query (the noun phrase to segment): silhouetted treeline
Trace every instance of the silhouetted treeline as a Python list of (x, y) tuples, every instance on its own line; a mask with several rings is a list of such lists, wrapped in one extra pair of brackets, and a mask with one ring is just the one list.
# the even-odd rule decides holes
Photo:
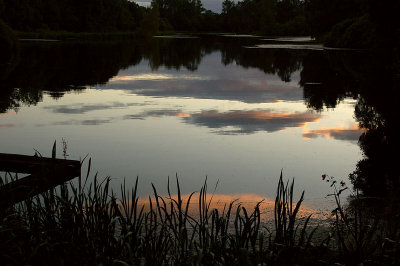
[(379, 0), (306, 0), (305, 5), (306, 15), (311, 35), (318, 37), (325, 41), (325, 45), (336, 47), (369, 48), (373, 48), (378, 45), (383, 40), (386, 46), (389, 42), (389, 39), (392, 43), (399, 36), (400, 26), (398, 15), (400, 11), (400, 1), (394, 0), (383, 1)]
[(266, 35), (311, 35), (319, 38), (331, 46), (365, 48), (376, 44), (377, 39), (399, 38), (399, 22), (397, 18), (399, 11), (399, 1), (393, 0), (386, 1), (374, 0), (244, 0), (240, 1), (224, 0), (222, 4), (222, 13), (218, 14), (204, 9), (201, 0), (153, 0), (151, 6), (147, 8), (138, 6), (134, 1), (124, 0), (0, 0), (0, 18), (14, 30), (25, 31), (49, 30), (54, 31), (87, 32), (138, 31), (144, 34), (148, 33), (152, 34), (157, 31), (181, 30), (186, 31), (212, 31), (242, 33), (254, 33)]
[(144, 12), (136, 3), (125, 0), (0, 0), (0, 14), (4, 21), (15, 30), (26, 31), (39, 30), (62, 30), (74, 32), (113, 31), (127, 31), (135, 30), (138, 26), (143, 16)]
[(306, 24), (305, 9), (305, 2), (300, 0), (244, 0), (236, 3), (232, 0), (224, 0), (222, 7), (222, 27), (226, 30), (237, 32), (257, 32), (268, 35), (302, 35), (309, 34), (308, 25)]
[(160, 11), (161, 22), (160, 26), (162, 30), (174, 29), (179, 30), (201, 30), (201, 22), (202, 13), (204, 9), (200, 0), (153, 0), (153, 3), (157, 5)]
[(7, 61), (11, 58), (15, 51), (16, 45), (16, 39), (11, 28), (7, 25), (0, 19), (0, 61), (8, 62)]
[(200, 0), (153, 0), (153, 3), (157, 5), (160, 11), (160, 30), (168, 30), (172, 29), (177, 30), (206, 31), (218, 31), (242, 33), (256, 33), (272, 35), (301, 35), (308, 34), (308, 28), (306, 22), (304, 1), (298, 0), (245, 0), (237, 2), (230, 0), (225, 0), (222, 4), (222, 13), (218, 14), (204, 9)]

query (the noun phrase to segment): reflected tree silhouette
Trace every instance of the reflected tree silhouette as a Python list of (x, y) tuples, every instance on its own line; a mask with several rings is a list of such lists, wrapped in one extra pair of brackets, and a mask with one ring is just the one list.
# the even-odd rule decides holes
[(303, 51), (293, 51), (281, 49), (247, 49), (241, 46), (237, 47), (232, 47), (232, 49), (221, 49), (222, 55), (222, 62), (226, 65), (235, 63), (246, 68), (256, 68), (268, 74), (276, 74), (282, 81), (289, 82), (291, 81), (291, 77), (293, 73), (301, 69), (301, 63), (305, 54), (307, 54)]
[(300, 84), (303, 88), (303, 93), (307, 106), (315, 110), (322, 110), (324, 107), (329, 108), (335, 108), (338, 103), (339, 103), (347, 97), (356, 98), (358, 89), (356, 82), (357, 78), (354, 74), (352, 66), (349, 62), (355, 62), (355, 65), (362, 61), (363, 54), (360, 54), (351, 60), (346, 60), (353, 56), (351, 53), (341, 52), (325, 52), (323, 53), (314, 51), (305, 56), (302, 62), (302, 67)]
[(398, 136), (398, 100), (394, 96), (399, 87), (395, 80), (397, 68), (382, 68), (381, 64), (391, 65), (390, 61), (375, 59), (376, 64), (372, 64), (371, 69), (362, 84), (362, 89), (355, 110), (355, 116), (362, 127), (368, 130), (360, 136), (359, 144), (365, 158), (358, 163), (356, 169), (350, 176), (355, 187), (360, 189), (365, 195), (383, 197), (399, 192), (400, 188), (400, 174), (398, 170), (398, 151), (400, 147), (400, 142)]
[(43, 92), (47, 92), (51, 97), (58, 98), (68, 91), (78, 91), (82, 90), (87, 86), (92, 86), (106, 83), (111, 77), (117, 75), (118, 71), (131, 65), (140, 62), (141, 58), (133, 46), (116, 42), (102, 43), (61, 43), (43, 44), (23, 43), (17, 53), (14, 60), (4, 65), (3, 65), (0, 77), (0, 98), (1, 105), (0, 109), (3, 113), (8, 109), (16, 109), (21, 105), (32, 105), (42, 100)]
[(398, 155), (396, 155), (400, 146), (399, 139), (397, 135), (397, 119), (398, 110), (397, 106), (396, 92), (399, 87), (396, 78), (399, 72), (397, 57), (383, 56), (379, 51), (375, 50), (367, 53), (357, 53), (353, 52), (349, 54), (332, 52), (327, 54), (310, 53), (303, 59), (300, 84), (304, 91), (304, 98), (308, 107), (318, 111), (324, 108), (335, 108), (340, 101), (347, 97), (351, 97), (357, 100), (354, 115), (361, 128), (366, 130), (360, 137), (358, 143), (363, 154), (364, 158), (357, 163), (355, 171), (349, 175), (354, 188), (359, 190), (365, 197), (385, 197), (399, 191), (400, 187), (400, 175), (397, 167)]
[(284, 82), (289, 82), (293, 73), (301, 68), (302, 53), (280, 50), (252, 49), (245, 49), (244, 45), (254, 44), (254, 40), (245, 39), (239, 40), (215, 36), (209, 36), (201, 38), (155, 38), (132, 42), (59, 42), (49, 43), (23, 43), (11, 62), (1, 65), (0, 74), (0, 111), (4, 112), (10, 109), (16, 110), (20, 105), (32, 105), (42, 100), (43, 92), (55, 98), (62, 97), (66, 91), (81, 91), (87, 87), (105, 84), (122, 69), (139, 64), (144, 59), (148, 60), (152, 71), (156, 71), (161, 67), (178, 70), (185, 69), (191, 71), (197, 70), (204, 56), (213, 52), (221, 52), (223, 65), (235, 63), (246, 68), (256, 68), (266, 73), (277, 74)]

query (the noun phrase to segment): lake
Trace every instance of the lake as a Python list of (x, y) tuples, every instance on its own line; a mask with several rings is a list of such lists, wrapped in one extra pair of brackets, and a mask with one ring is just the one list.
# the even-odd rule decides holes
[(178, 176), (182, 190), (187, 193), (200, 189), (206, 177), (211, 192), (218, 180), (216, 195), (225, 199), (244, 198), (248, 201), (274, 198), (280, 172), (287, 179), (295, 178), (296, 195), (305, 190), (305, 204), (311, 208), (320, 209), (331, 208), (331, 201), (324, 197), (332, 191), (329, 185), (320, 178), (324, 173), (350, 185), (349, 174), (360, 168), (359, 162), (365, 161), (365, 145), (360, 148), (359, 138), (366, 135), (369, 119), (361, 107), (370, 106), (361, 96), (368, 78), (365, 71), (368, 60), (367, 52), (324, 49), (319, 45), (296, 42), (274, 41), (259, 37), (203, 36), (190, 38), (158, 37), (135, 42), (21, 42), (19, 51), (8, 64), (1, 66), (0, 125), (0, 152), (33, 155), (37, 149), (43, 156), (50, 156), (53, 142), (57, 141), (58, 157), (63, 158), (63, 146), (66, 158), (79, 160), (87, 155), (92, 159), (92, 172), (98, 172), (100, 177), (111, 176), (114, 189), (118, 190), (124, 179), (130, 187), (138, 175), (141, 197), (151, 193), (151, 183), (155, 184), (161, 194), (166, 193), (167, 178)]

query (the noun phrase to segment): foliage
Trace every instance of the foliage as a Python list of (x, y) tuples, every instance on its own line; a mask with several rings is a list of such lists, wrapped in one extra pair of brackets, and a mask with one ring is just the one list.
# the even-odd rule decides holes
[(145, 36), (150, 36), (158, 32), (160, 27), (159, 8), (158, 4), (152, 3), (151, 8), (147, 10), (144, 16), (140, 26), (139, 33)]
[(305, 17), (303, 1), (283, 0), (285, 1), (269, 0), (244, 0), (236, 3), (230, 0), (225, 0), (222, 4), (222, 27), (223, 29), (235, 32), (256, 32), (268, 35), (303, 35), (308, 33)]
[(9, 60), (10, 59), (10, 55), (14, 53), (16, 49), (16, 39), (14, 34), (10, 28), (0, 19), (0, 61), (4, 62)]
[(152, 5), (156, 4), (159, 8), (161, 17), (176, 30), (196, 31), (201, 29), (202, 11), (203, 13), (204, 9), (200, 0), (153, 0)]
[(325, 45), (332, 47), (337, 47), (360, 48), (370, 48), (373, 44), (373, 38), (375, 34), (375, 28), (373, 23), (372, 23), (367, 15), (365, 15), (359, 18), (348, 19), (335, 25), (332, 30), (328, 35), (325, 40)]
[[(25, 0), (5, 0), (3, 6), (5, 22), (15, 30), (27, 32), (48, 31), (91, 32), (133, 31), (138, 30), (143, 34), (151, 35), (154, 31), (154, 25), (159, 25), (162, 30), (197, 31), (224, 31), (283, 35), (287, 34), (294, 35), (308, 34), (304, 9), (304, 2), (299, 0), (245, 0), (237, 2), (226, 0), (222, 3), (223, 14), (219, 14), (204, 9), (201, 0), (153, 0), (150, 8), (139, 7), (134, 1), (122, 0), (88, 0), (83, 2), (78, 0), (35, 0), (31, 1)], [(155, 6), (159, 9), (159, 17), (150, 14), (156, 13)]]
[(46, 30), (63, 30), (75, 32), (92, 32), (99, 31), (103, 32), (112, 31), (126, 31), (136, 29), (142, 17), (141, 9), (136, 3), (125, 0), (87, 0), (83, 1), (77, 0), (4, 0), (4, 13), (3, 18), (5, 22), (15, 30), (30, 31), (41, 29)]
[(382, 200), (380, 199), (363, 197), (356, 188), (350, 195), (349, 205), (345, 206), (341, 201), (341, 194), (349, 189), (342, 180), (339, 184), (334, 177), (323, 175), (322, 177), (333, 189), (333, 193), (327, 196), (333, 196), (337, 207), (332, 212), (335, 218), (333, 225), (333, 242), (339, 253), (341, 262), (347, 265), (357, 265), (366, 263), (373, 264), (393, 265), (399, 262), (400, 249), (397, 247), (400, 243), (400, 233), (398, 225), (398, 198), (390, 198), (395, 200), (388, 206), (392, 207), (390, 217), (381, 212), (376, 212), (371, 203)]
[(311, 35), (317, 37), (321, 36), (331, 31), (333, 26), (341, 22), (346, 19), (350, 19), (362, 15), (367, 9), (365, 0), (305, 0), (305, 7), (307, 20), (311, 30)]

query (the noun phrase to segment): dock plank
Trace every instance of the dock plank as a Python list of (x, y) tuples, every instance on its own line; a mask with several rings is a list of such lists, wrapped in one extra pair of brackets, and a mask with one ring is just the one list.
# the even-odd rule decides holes
[(6, 207), (22, 201), (39, 194), (76, 177), (80, 176), (81, 172), (81, 166), (80, 161), (49, 158), (43, 157), (0, 153), (0, 171), (18, 173), (30, 174), (30, 175), (0, 186), (0, 207)]
[(34, 156), (21, 155), (17, 154), (10, 154), (0, 153), (0, 171), (18, 173), (28, 173), (26, 174), (34, 173), (44, 167), (48, 167), (50, 165), (69, 165), (77, 167), (80, 167), (80, 162), (75, 160), (57, 159), (44, 157)]

